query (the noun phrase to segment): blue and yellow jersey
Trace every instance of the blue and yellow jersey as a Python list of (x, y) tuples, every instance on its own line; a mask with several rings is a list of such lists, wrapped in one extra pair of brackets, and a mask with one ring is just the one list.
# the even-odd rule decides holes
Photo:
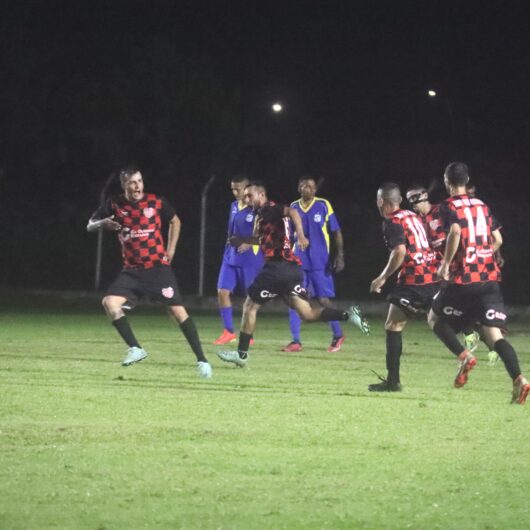
[[(255, 217), (255, 213), (251, 207), (247, 206), (240, 207), (237, 200), (232, 202), (230, 207), (227, 236), (229, 238), (234, 235), (245, 237), (249, 237), (253, 235)], [(224, 252), (223, 261), (229, 265), (241, 267), (261, 267), (263, 263), (263, 256), (257, 244), (244, 253), (238, 253), (236, 248), (227, 244)]]
[(305, 207), (302, 204), (301, 199), (294, 201), (290, 206), (298, 211), (302, 220), (303, 229), (306, 237), (309, 241), (309, 246), (305, 251), (301, 251), (295, 243), (295, 254), (302, 260), (302, 266), (304, 270), (323, 270), (328, 266), (330, 249), (330, 232), (334, 232), (340, 229), (340, 226), (330, 202), (325, 199), (315, 197), (311, 203)]

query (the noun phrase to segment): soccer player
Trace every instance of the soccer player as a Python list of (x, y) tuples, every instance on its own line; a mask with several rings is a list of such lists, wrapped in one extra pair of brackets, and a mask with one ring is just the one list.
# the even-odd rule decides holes
[(490, 348), (499, 354), (513, 383), (512, 403), (524, 404), (530, 390), (530, 385), (521, 372), (516, 352), (508, 341), (504, 339), (502, 332), (506, 325), (507, 318), (500, 286), (501, 277), (500, 270), (494, 256), (497, 242), (492, 238), (492, 217), (488, 206), (478, 198), (469, 197), (466, 192), (469, 174), (467, 165), (462, 162), (452, 162), (445, 169), (444, 182), (450, 197), (441, 204), (441, 215), (447, 234), (446, 249), (437, 275), (450, 283), (435, 296), (429, 318), (429, 322), (435, 334), (460, 361), (454, 385), (458, 389), (467, 383), (469, 374), (478, 361), (459, 341), (456, 334), (464, 325), (478, 321), (481, 325), (481, 334)]
[(399, 271), (396, 285), (387, 297), (390, 304), (385, 324), (386, 336), (386, 356), (387, 378), (381, 378), (381, 382), (369, 385), (368, 390), (374, 392), (392, 392), (401, 391), (400, 372), (400, 359), (402, 352), (402, 333), (410, 317), (427, 312), (431, 305), (432, 299), (438, 289), (438, 281), (436, 277), (435, 254), (431, 248), (423, 225), (419, 217), (412, 211), (401, 209), (402, 198), (399, 186), (393, 183), (386, 183), (380, 187), (377, 193), (377, 206), (383, 219), (383, 234), (386, 245), (390, 252), (388, 262), (377, 278), (371, 282), (370, 292), (380, 293), (384, 284), (395, 272)]
[(232, 244), (237, 247), (243, 243), (254, 244), (259, 243), (266, 263), (248, 290), (248, 295), (243, 306), (243, 314), (237, 351), (226, 351), (218, 352), (218, 356), (223, 360), (242, 367), (247, 364), (250, 339), (255, 329), (257, 313), (261, 307), (271, 299), (281, 295), (305, 322), (329, 321), (349, 321), (357, 325), (365, 334), (369, 334), (369, 326), (356, 305), (345, 311), (329, 308), (311, 308), (303, 281), (302, 271), (299, 258), (292, 252), (290, 238), (290, 221), (294, 224), (300, 248), (304, 250), (308, 245), (299, 214), (294, 208), (268, 201), (265, 187), (259, 183), (251, 183), (244, 191), (249, 204), (255, 209), (257, 218), (253, 237), (245, 238), (234, 236), (231, 240)]
[(246, 294), (249, 287), (263, 265), (263, 256), (258, 245), (243, 244), (238, 249), (230, 244), (231, 236), (251, 237), (253, 232), (255, 215), (253, 209), (245, 203), (244, 196), (245, 187), (249, 184), (247, 177), (237, 176), (231, 180), (231, 189), (235, 199), (231, 204), (228, 225), (228, 235), (217, 285), (219, 310), (224, 328), (222, 333), (214, 342), (217, 346), (236, 341), (236, 336), (234, 332), (231, 298), (231, 293), (238, 292)]
[[(129, 166), (120, 171), (120, 180), (124, 193), (118, 197), (110, 199), (94, 213), (88, 223), (87, 230), (91, 232), (101, 229), (116, 231), (122, 248), (123, 268), (115, 280), (108, 288), (102, 302), (104, 308), (113, 325), (128, 347), (127, 355), (122, 362), (122, 366), (129, 366), (146, 358), (148, 354), (140, 345), (133, 332), (123, 310), (126, 303), (134, 303), (140, 295), (147, 295), (166, 305), (169, 313), (179, 324), (182, 331), (197, 359), (198, 372), (200, 377), (208, 379), (212, 377), (212, 369), (203, 352), (199, 337), (194, 323), (184, 307), (173, 270), (170, 265), (173, 258), (180, 233), (181, 223), (174, 209), (166, 199), (151, 193), (144, 193), (144, 184), (141, 172), (136, 166)], [(162, 224), (165, 220), (169, 226), (167, 247), (162, 234)]]
[[(323, 307), (330, 307), (330, 298), (336, 297), (332, 272), (341, 272), (344, 268), (344, 253), (342, 233), (337, 218), (331, 205), (326, 199), (316, 197), (317, 186), (314, 178), (306, 176), (299, 179), (298, 188), (301, 197), (290, 205), (301, 217), (304, 232), (309, 241), (309, 246), (303, 251), (298, 244), (294, 246), (295, 253), (301, 261), (304, 279), (304, 286), (312, 298), (316, 298), (317, 302)], [(281, 349), (285, 352), (298, 352), (303, 350), (300, 335), (301, 321), (295, 309), (289, 309), (289, 318), (292, 341)], [(330, 325), (332, 332), (332, 340), (327, 352), (336, 352), (340, 350), (345, 338), (340, 325), (338, 321), (331, 321)], [(336, 254), (333, 264), (330, 263), (330, 231), (335, 242)]]

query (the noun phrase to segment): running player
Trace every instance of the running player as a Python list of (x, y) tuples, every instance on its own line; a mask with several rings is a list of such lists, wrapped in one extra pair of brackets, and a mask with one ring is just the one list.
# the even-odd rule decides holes
[[(110, 320), (128, 347), (127, 355), (122, 362), (122, 366), (129, 366), (146, 358), (148, 354), (140, 345), (133, 332), (123, 310), (125, 303), (135, 303), (139, 296), (146, 295), (165, 304), (170, 315), (179, 325), (197, 359), (198, 374), (203, 378), (212, 378), (212, 369), (203, 352), (199, 337), (194, 323), (183, 304), (174, 273), (170, 265), (173, 258), (180, 233), (181, 223), (174, 209), (167, 200), (154, 194), (144, 192), (144, 184), (141, 172), (135, 165), (121, 169), (120, 180), (124, 193), (118, 197), (109, 200), (92, 215), (87, 227), (88, 232), (92, 232), (101, 228), (117, 232), (122, 249), (123, 269), (108, 289), (102, 301), (103, 306)], [(166, 246), (161, 232), (163, 220), (169, 224), (168, 241)]]
[(438, 271), (439, 278), (449, 281), (448, 285), (435, 296), (429, 318), (429, 322), (435, 334), (458, 359), (459, 364), (454, 386), (460, 388), (466, 384), (470, 372), (478, 361), (458, 340), (457, 333), (464, 326), (477, 321), (481, 323), (481, 334), (490, 348), (499, 354), (513, 383), (512, 403), (524, 404), (530, 390), (530, 385), (521, 372), (516, 352), (511, 345), (503, 336), (502, 331), (506, 325), (507, 318), (500, 286), (501, 274), (494, 256), (497, 244), (492, 237), (492, 217), (488, 206), (478, 198), (469, 197), (465, 191), (470, 178), (467, 165), (461, 162), (452, 162), (445, 169), (444, 182), (450, 197), (441, 204), (441, 217), (448, 234), (444, 256)]
[(224, 328), (222, 333), (213, 343), (219, 345), (235, 342), (236, 336), (234, 332), (231, 293), (246, 294), (249, 287), (263, 265), (263, 256), (258, 245), (243, 244), (237, 248), (230, 244), (230, 237), (235, 236), (248, 237), (252, 236), (254, 226), (255, 214), (252, 208), (245, 203), (244, 196), (244, 191), (249, 182), (247, 178), (242, 176), (236, 176), (231, 181), (231, 189), (235, 199), (231, 204), (230, 209), (226, 244), (217, 284), (219, 310)]
[[(296, 209), (301, 218), (304, 232), (309, 241), (309, 246), (304, 251), (296, 243), (294, 247), (295, 253), (301, 260), (304, 278), (304, 286), (313, 300), (315, 298), (322, 307), (330, 307), (330, 298), (335, 298), (335, 290), (333, 276), (333, 272), (341, 272), (344, 268), (344, 250), (342, 232), (334, 211), (329, 201), (315, 196), (317, 189), (315, 179), (311, 177), (303, 177), (299, 180), (298, 189), (301, 197), (291, 204), (291, 208)], [(302, 346), (300, 334), (301, 322), (300, 318), (295, 310), (289, 309), (289, 318), (292, 341), (281, 349), (286, 352), (295, 352), (302, 351)], [(332, 340), (327, 352), (336, 352), (340, 350), (345, 338), (338, 320), (329, 324), (332, 331)], [(334, 262), (330, 264), (330, 234), (332, 232), (336, 250)]]
[(396, 285), (387, 297), (390, 304), (385, 324), (386, 336), (386, 356), (387, 378), (381, 378), (381, 382), (369, 385), (368, 389), (373, 392), (401, 391), (400, 374), (400, 359), (402, 352), (402, 332), (410, 318), (421, 313), (426, 313), (430, 308), (433, 296), (438, 291), (438, 282), (436, 278), (435, 253), (431, 248), (423, 225), (420, 219), (414, 212), (401, 209), (402, 198), (399, 186), (393, 183), (387, 183), (380, 187), (377, 193), (377, 204), (380, 214), (384, 218), (383, 233), (386, 245), (390, 252), (388, 262), (378, 277), (372, 281), (370, 291), (379, 293), (386, 282), (395, 272), (399, 271)]
[(312, 308), (308, 300), (306, 289), (303, 286), (303, 278), (299, 258), (292, 252), (290, 238), (290, 220), (294, 225), (300, 247), (303, 251), (308, 245), (299, 214), (294, 208), (268, 201), (265, 187), (259, 183), (252, 183), (245, 190), (245, 195), (250, 205), (254, 208), (257, 216), (254, 235), (252, 238), (233, 237), (231, 241), (235, 247), (243, 243), (260, 244), (265, 260), (264, 266), (249, 289), (247, 298), (243, 307), (243, 314), (237, 351), (222, 351), (217, 354), (223, 360), (241, 366), (246, 366), (250, 340), (255, 328), (257, 313), (261, 307), (271, 299), (280, 296), (286, 300), (290, 307), (296, 310), (302, 320), (309, 322), (326, 321), (349, 321), (357, 325), (365, 334), (369, 334), (369, 326), (356, 305), (345, 311), (329, 308)]

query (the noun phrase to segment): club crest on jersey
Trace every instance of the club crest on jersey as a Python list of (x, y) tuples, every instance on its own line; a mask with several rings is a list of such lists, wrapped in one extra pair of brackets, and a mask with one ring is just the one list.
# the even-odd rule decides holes
[(156, 209), (148, 207), (150, 208), (144, 208), (143, 210), (143, 214), (146, 218), (150, 218), (154, 216), (155, 212), (155, 210)]
[(246, 218), (246, 222), (251, 223), (253, 222), (254, 218), (253, 214), (249, 213), (250, 214), (247, 214)]
[(164, 297), (169, 299), (173, 297), (174, 295), (174, 291), (172, 287), (165, 287), (167, 288), (163, 288), (161, 292)]
[(433, 220), (429, 222), (430, 227), (432, 230), (436, 230), (441, 224), (442, 223), (438, 220)]
[(314, 222), (319, 223), (322, 221), (322, 217), (320, 213), (318, 213), (314, 215)]

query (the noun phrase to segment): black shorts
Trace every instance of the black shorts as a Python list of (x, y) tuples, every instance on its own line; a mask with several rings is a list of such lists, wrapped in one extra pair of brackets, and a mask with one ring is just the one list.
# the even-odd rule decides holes
[(433, 298), (440, 289), (440, 283), (433, 283), (421, 285), (407, 285), (397, 284), (391, 292), (387, 295), (387, 300), (398, 307), (410, 316), (414, 316), (428, 312), (431, 306)]
[(282, 261), (267, 261), (247, 291), (253, 302), (263, 305), (271, 299), (280, 296), (287, 301), (288, 297), (293, 295), (308, 300), (307, 292), (304, 286), (302, 270), (300, 266), (293, 262)]
[(126, 269), (122, 270), (114, 281), (107, 289), (106, 295), (124, 296), (133, 305), (144, 295), (155, 301), (158, 301), (170, 306), (179, 305), (183, 305), (182, 299), (174, 273), (171, 266), (159, 265), (148, 269)]
[(433, 310), (438, 316), (452, 324), (455, 329), (459, 331), (466, 326), (472, 325), (477, 322), (488, 327), (506, 328), (507, 318), (502, 293), (498, 282), (488, 282), (463, 285), (447, 284), (433, 300)]

